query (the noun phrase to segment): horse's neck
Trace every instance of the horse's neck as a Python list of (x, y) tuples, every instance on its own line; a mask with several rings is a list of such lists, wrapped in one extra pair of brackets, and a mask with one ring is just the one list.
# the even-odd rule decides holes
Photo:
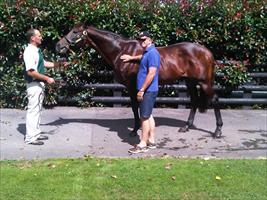
[(107, 32), (92, 28), (89, 27), (87, 30), (89, 38), (90, 38), (91, 42), (90, 41), (91, 44), (106, 61), (107, 63), (113, 67), (116, 60), (120, 54), (121, 52), (121, 48), (119, 40), (120, 40), (120, 37), (112, 34), (112, 33)]

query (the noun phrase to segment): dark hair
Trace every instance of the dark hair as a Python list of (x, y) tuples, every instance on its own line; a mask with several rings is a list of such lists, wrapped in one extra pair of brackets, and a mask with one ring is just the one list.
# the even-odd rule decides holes
[(26, 32), (26, 37), (28, 42), (30, 42), (31, 37), (35, 35), (35, 33), (36, 29), (32, 28), (30, 29)]

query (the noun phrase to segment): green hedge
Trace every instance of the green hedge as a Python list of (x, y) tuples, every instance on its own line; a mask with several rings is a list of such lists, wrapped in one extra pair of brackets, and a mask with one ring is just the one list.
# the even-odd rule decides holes
[[(25, 87), (22, 54), (26, 44), (25, 32), (32, 27), (40, 29), (44, 37), (42, 48), (47, 60), (56, 60), (58, 56), (54, 50), (55, 43), (77, 23), (87, 21), (99, 28), (115, 32), (124, 36), (134, 38), (140, 30), (144, 28), (150, 30), (158, 46), (166, 45), (184, 41), (198, 42), (206, 46), (213, 52), (216, 59), (237, 60), (245, 60), (251, 64), (266, 63), (267, 59), (266, 52), (266, 9), (264, 1), (249, 0), (245, 1), (219, 0), (191, 0), (178, 2), (171, 0), (116, 0), (108, 0), (104, 1), (94, 0), (48, 0), (44, 1), (30, 0), (15, 0), (13, 1), (1, 1), (0, 6), (0, 72), (1, 76), (0, 83), (1, 90), (0, 99), (0, 107), (21, 108), (26, 106)], [(55, 78), (62, 78), (74, 86), (85, 83), (104, 82), (101, 78), (95, 76), (95, 72), (108, 68), (99, 55), (93, 49), (84, 49), (69, 57), (71, 65), (66, 72), (53, 70), (47, 72)], [(89, 105), (92, 103), (84, 101), (89, 95), (93, 95), (95, 91), (91, 90), (62, 90), (56, 85), (47, 88), (45, 105), (56, 105), (58, 95), (79, 97), (81, 105)], [(256, 71), (261, 69), (249, 69)]]

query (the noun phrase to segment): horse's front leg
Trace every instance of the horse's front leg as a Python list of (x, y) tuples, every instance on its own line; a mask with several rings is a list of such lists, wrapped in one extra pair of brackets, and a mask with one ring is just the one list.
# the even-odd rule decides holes
[(135, 94), (131, 94), (130, 96), (131, 100), (131, 105), (134, 116), (135, 123), (134, 124), (134, 129), (131, 131), (130, 136), (133, 137), (137, 136), (137, 131), (139, 130), (140, 126), (140, 119), (138, 110), (139, 106), (137, 99)]
[(180, 132), (185, 132), (189, 131), (189, 127), (190, 129), (193, 125), (194, 120), (197, 108), (196, 107), (192, 107), (194, 108), (191, 108), (189, 116), (185, 126), (180, 128), (179, 131)]
[(134, 116), (135, 123), (134, 124), (134, 128), (129, 135), (132, 137), (138, 136), (137, 135), (137, 131), (139, 130), (140, 126), (140, 119), (138, 110), (139, 108), (139, 104), (137, 100), (137, 94), (136, 83), (136, 79), (135, 76), (132, 80), (131, 78), (131, 84), (129, 84), (128, 89), (129, 94), (130, 96), (131, 102), (131, 106)]

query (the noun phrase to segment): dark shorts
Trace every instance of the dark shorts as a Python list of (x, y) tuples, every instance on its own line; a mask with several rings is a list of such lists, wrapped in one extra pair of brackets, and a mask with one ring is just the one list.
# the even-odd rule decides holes
[(156, 100), (156, 98), (158, 94), (158, 92), (147, 92), (145, 93), (144, 94), (143, 99), (140, 103), (140, 117), (145, 119), (149, 118), (152, 113), (153, 108)]

